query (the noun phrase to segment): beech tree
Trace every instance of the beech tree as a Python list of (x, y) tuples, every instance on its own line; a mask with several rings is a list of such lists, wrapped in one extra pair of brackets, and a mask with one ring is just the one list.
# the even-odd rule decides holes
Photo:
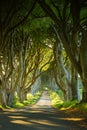
[[(1, 21), (2, 21), (0, 25), (1, 29), (0, 45), (0, 63), (1, 61), (0, 68), (0, 104), (2, 104), (4, 106), (8, 105), (12, 105), (13, 100), (15, 92), (16, 91), (21, 102), (25, 99), (27, 94), (30, 90), (32, 85), (34, 84), (36, 80), (40, 75), (40, 73), (41, 73), (43, 68), (50, 62), (51, 58), (48, 58), (48, 60), (40, 66), (41, 63), (43, 59), (42, 53), (43, 53), (40, 42), (43, 38), (44, 35), (43, 34), (41, 38), (41, 35), (44, 29), (40, 29), (37, 34), (36, 36), (36, 31), (39, 27), (40, 28), (41, 20), (36, 25), (36, 22), (33, 22), (33, 20), (29, 20), (32, 18), (27, 16), (29, 16), (31, 11), (34, 8), (35, 4), (36, 3), (31, 1), (27, 4), (28, 1), (15, 1), (15, 6), (13, 1), (9, 4), (9, 8), (7, 8), (8, 4), (7, 2), (4, 6), (4, 2), (0, 5), (2, 5), (1, 10)], [(7, 16), (10, 9), (14, 12), (14, 17), (12, 16), (10, 20), (10, 21), (7, 19), (5, 19), (9, 21), (6, 29), (5, 31), (3, 27), (4, 27), (3, 22), (4, 20)], [(19, 16), (23, 15), (20, 19), (16, 19), (16, 15), (17, 17), (19, 13)], [(30, 10), (27, 10), (28, 8), (25, 9), (25, 6), (30, 6), (29, 9)], [(38, 75), (37, 76), (37, 71), (39, 68), (40, 72)], [(22, 3), (21, 4), (19, 9), (18, 7), (20, 2), (24, 2)], [(44, 20), (42, 20), (42, 28), (44, 24)], [(5, 12), (4, 14), (3, 7), (7, 6), (6, 7), (4, 10), (5, 10)], [(32, 25), (30, 27), (29, 23), (30, 23), (32, 22)], [(40, 39), (38, 42), (38, 38), (40, 37)], [(18, 9), (17, 12), (16, 11), (15, 13), (16, 9)], [(34, 27), (32, 26), (35, 25)], [(39, 33), (39, 36), (37, 36), (38, 35)], [(15, 17), (15, 21), (14, 19)], [(3, 37), (2, 35), (3, 33)]]
[[(87, 39), (86, 37), (87, 31), (86, 20), (87, 16), (85, 12), (86, 12), (86, 8), (85, 8), (87, 4), (85, 0), (80, 1), (78, 0), (73, 0), (69, 1), (69, 0), (62, 1), (58, 0), (60, 1), (47, 0), (49, 1), (43, 0), (37, 0), (38, 3), (43, 9), (48, 16), (52, 18), (52, 19), (56, 25), (59, 36), (62, 42), (67, 54), (69, 57), (71, 61), (73, 66), (79, 74), (81, 78), (83, 85), (83, 92), (82, 100), (83, 102), (87, 102), (87, 85), (86, 87), (87, 82), (86, 77), (87, 77), (86, 72), (87, 74), (86, 59), (87, 61), (86, 54), (87, 56), (86, 51), (87, 48), (86, 43)], [(81, 36), (78, 35), (82, 34), (81, 35)], [(82, 41), (81, 39), (82, 37)]]
[[(54, 71), (54, 75), (56, 82), (60, 87), (63, 93), (67, 93), (65, 85), (67, 84), (68, 88), (72, 91), (72, 99), (77, 99), (77, 86), (78, 74), (79, 74), (83, 84), (83, 94), (82, 101), (87, 102), (87, 85), (86, 87), (87, 81), (87, 51), (86, 53), (87, 47), (86, 43), (87, 41), (87, 19), (86, 8), (87, 4), (86, 0), (79, 1), (79, 0), (35, 0), (14, 0), (16, 1), (10, 0), (6, 1), (2, 0), (4, 1), (0, 1), (0, 104), (4, 105), (4, 106), (13, 104), (12, 103), (15, 91), (17, 92), (20, 101), (26, 100), (26, 96), (40, 75), (48, 68), (50, 68), (51, 63), (53, 63)], [(63, 59), (64, 57), (62, 53), (64, 48), (64, 50), (72, 63), (70, 63), (71, 71), (64, 65)], [(55, 29), (52, 27), (54, 25)], [(69, 79), (71, 75), (71, 80)], [(61, 49), (61, 45), (63, 46)]]

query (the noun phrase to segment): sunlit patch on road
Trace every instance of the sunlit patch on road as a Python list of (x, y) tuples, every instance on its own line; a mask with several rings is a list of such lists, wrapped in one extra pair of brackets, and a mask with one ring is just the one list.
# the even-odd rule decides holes
[(71, 117), (66, 113), (63, 111), (56, 109), (55, 109), (51, 106), (51, 102), (50, 98), (48, 94), (44, 93), (41, 97), (37, 104), (30, 106), (26, 106), (20, 109), (17, 109), (5, 111), (2, 113), (1, 114), (3, 120), (0, 120), (0, 129), (3, 130), (10, 130), (8, 129), (15, 130), (13, 129), (18, 130), (80, 130), (84, 129), (85, 130), (86, 128), (87, 123), (85, 121), (84, 124), (80, 124), (85, 120), (82, 116), (80, 117)]
[(60, 126), (60, 124), (57, 124), (53, 122), (46, 120), (29, 120), (32, 122), (35, 124), (35, 123), (43, 125), (52, 126)]
[(75, 121), (80, 121), (85, 119), (82, 118), (58, 118), (62, 120)]
[(24, 125), (29, 125), (33, 123), (27, 121), (21, 120), (12, 120), (11, 123), (19, 124)]
[(27, 117), (22, 116), (8, 116), (9, 118), (16, 119), (23, 119)]

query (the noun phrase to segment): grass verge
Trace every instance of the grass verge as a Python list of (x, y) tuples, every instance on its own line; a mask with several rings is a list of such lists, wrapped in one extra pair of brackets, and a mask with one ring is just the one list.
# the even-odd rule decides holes
[(35, 104), (39, 99), (41, 95), (41, 92), (38, 92), (34, 95), (33, 95), (30, 93), (28, 94), (27, 99), (28, 100), (24, 100), (21, 104), (21, 102), (18, 101), (20, 100), (16, 100), (14, 104), (11, 106), (15, 108), (20, 108), (24, 106), (31, 105)]
[(87, 103), (80, 103), (76, 100), (71, 101), (69, 100), (70, 101), (65, 101), (61, 100), (60, 96), (55, 92), (50, 92), (50, 97), (52, 101), (52, 105), (56, 108), (58, 108), (62, 110), (71, 109), (76, 109), (87, 112)]

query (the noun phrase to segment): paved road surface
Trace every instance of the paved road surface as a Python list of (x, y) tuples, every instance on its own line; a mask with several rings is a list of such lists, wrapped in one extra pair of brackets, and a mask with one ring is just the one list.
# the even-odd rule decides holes
[(11, 111), (0, 112), (0, 130), (87, 130), (87, 128), (84, 127), (86, 126), (78, 126), (78, 123), (80, 119), (73, 120), (73, 119), (68, 117), (66, 114), (61, 111), (58, 111), (51, 107), (51, 102), (49, 96), (45, 91), (42, 96), (38, 102), (37, 103), (37, 104), (31, 107), (28, 106), (23, 108), (24, 109), (9, 110)]

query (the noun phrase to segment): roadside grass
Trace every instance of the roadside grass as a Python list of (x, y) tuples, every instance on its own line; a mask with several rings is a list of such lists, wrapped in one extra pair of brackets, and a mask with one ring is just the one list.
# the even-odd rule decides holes
[(27, 96), (27, 100), (25, 100), (21, 103), (22, 102), (19, 102), (18, 98), (15, 99), (13, 104), (12, 107), (15, 108), (20, 108), (24, 106), (31, 105), (35, 104), (39, 99), (41, 95), (41, 92), (38, 92), (34, 95), (33, 96), (30, 92)]
[(0, 104), (0, 110), (3, 110), (3, 108)]
[(61, 108), (63, 103), (63, 102), (58, 94), (55, 92), (50, 91), (50, 97), (52, 101), (52, 105), (56, 108)]
[(79, 109), (79, 110), (87, 112), (87, 103), (79, 103), (75, 105), (75, 108)]
[(72, 109), (76, 109), (87, 112), (87, 103), (82, 103), (76, 100), (70, 101), (72, 100), (66, 101), (61, 100), (61, 99), (58, 93), (50, 91), (50, 97), (52, 101), (52, 105), (56, 108), (58, 108), (62, 110)]
[(20, 101), (18, 101), (11, 106), (14, 108), (20, 108), (24, 106), (24, 104), (19, 102)]

